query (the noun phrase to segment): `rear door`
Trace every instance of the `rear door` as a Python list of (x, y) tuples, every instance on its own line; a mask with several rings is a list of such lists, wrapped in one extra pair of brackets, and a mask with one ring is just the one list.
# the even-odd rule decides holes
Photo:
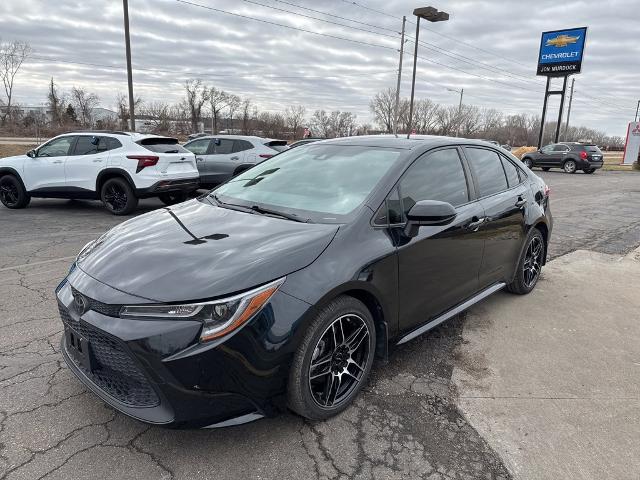
[(205, 165), (205, 183), (214, 184), (222, 183), (231, 177), (236, 168), (240, 163), (238, 154), (233, 154), (234, 144), (234, 140), (229, 138), (221, 138), (217, 137), (211, 141), (209, 152), (206, 158)]
[(562, 167), (571, 149), (567, 145), (559, 144), (555, 144), (553, 150), (552, 156), (553, 162), (551, 165), (555, 167)]
[(486, 239), (479, 279), (480, 288), (484, 288), (497, 282), (509, 280), (516, 266), (526, 234), (525, 212), (528, 207), (528, 195), (524, 173), (503, 155), (490, 148), (479, 147), (465, 147), (464, 152), (473, 173), (475, 185), (484, 211), (485, 219), (480, 229)]
[(107, 138), (103, 137), (88, 135), (79, 135), (73, 149), (65, 163), (65, 175), (67, 188), (77, 189), (77, 188), (89, 191), (95, 191), (96, 187), (96, 180), (99, 173), (107, 165), (109, 157)]
[(208, 158), (211, 141), (210, 139), (199, 139), (186, 143), (184, 147), (188, 150), (195, 154), (196, 164), (202, 181), (204, 182), (204, 177), (206, 174), (206, 162)]
[(37, 149), (37, 156), (33, 158), (27, 158), (24, 163), (23, 180), (28, 191), (43, 189), (54, 191), (62, 190), (66, 187), (65, 170), (65, 163), (76, 138), (75, 136), (64, 136), (52, 140)]
[(398, 250), (399, 267), (400, 328), (405, 331), (410, 330), (440, 314), (473, 295), (478, 289), (478, 276), (482, 259), (484, 243), (483, 232), (478, 231), (474, 224), (484, 217), (482, 205), (474, 199), (470, 175), (463, 165), (458, 147), (450, 147), (429, 152), (418, 159), (407, 169), (399, 183), (399, 188), (403, 217), (416, 202), (422, 200), (434, 200), (445, 201), (456, 207), (457, 217), (447, 226), (424, 226), (419, 228), (417, 236), (410, 238), (400, 235)]

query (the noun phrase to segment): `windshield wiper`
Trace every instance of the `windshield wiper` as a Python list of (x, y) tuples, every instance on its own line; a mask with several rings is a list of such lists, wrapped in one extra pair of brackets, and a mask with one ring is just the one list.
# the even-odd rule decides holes
[(258, 205), (254, 205), (249, 208), (253, 211), (259, 214), (263, 214), (277, 216), (286, 219), (298, 222), (305, 223), (310, 223), (310, 219), (301, 218), (296, 215), (283, 212), (275, 210), (268, 209)]

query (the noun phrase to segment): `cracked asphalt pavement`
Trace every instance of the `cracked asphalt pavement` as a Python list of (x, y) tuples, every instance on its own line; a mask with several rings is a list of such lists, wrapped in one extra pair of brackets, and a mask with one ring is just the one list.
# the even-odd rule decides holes
[[(0, 418), (0, 479), (131, 478), (171, 479), (208, 478), (225, 479), (248, 478), (311, 478), (328, 479), (349, 478), (506, 479), (511, 477), (498, 456), (459, 413), (451, 377), (454, 366), (469, 364), (460, 351), (464, 315), (395, 350), (388, 364), (375, 366), (371, 381), (352, 407), (334, 419), (316, 424), (290, 414), (222, 430), (176, 431), (145, 425), (114, 411), (81, 385), (67, 369), (58, 350), (62, 327), (57, 312), (54, 289), (83, 245), (123, 219), (109, 215), (98, 202), (34, 199), (28, 209), (15, 211), (0, 208)], [(640, 174), (601, 171), (591, 175), (548, 172), (541, 174), (552, 188), (552, 209), (556, 223), (549, 255), (555, 257), (579, 248), (621, 254), (636, 247), (640, 234)], [(136, 214), (162, 206), (155, 200), (144, 200)]]

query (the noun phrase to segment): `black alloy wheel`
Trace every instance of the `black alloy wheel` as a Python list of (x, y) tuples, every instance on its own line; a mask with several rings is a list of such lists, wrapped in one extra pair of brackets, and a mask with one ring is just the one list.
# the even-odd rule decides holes
[(544, 262), (544, 258), (546, 249), (543, 236), (539, 229), (533, 227), (528, 235), (523, 252), (517, 266), (514, 279), (511, 283), (507, 285), (507, 290), (513, 293), (520, 294), (526, 294), (532, 291), (536, 285), (540, 277), (542, 267)]
[(308, 374), (309, 386), (313, 398), (319, 407), (324, 408), (337, 407), (349, 397), (351, 392), (356, 388), (363, 378), (370, 353), (368, 340), (369, 332), (367, 325), (363, 319), (355, 314), (349, 314), (338, 317), (325, 330), (314, 349)]
[(575, 173), (577, 168), (576, 163), (574, 160), (568, 160), (564, 162), (563, 166), (563, 170), (567, 173), (571, 173), (571, 174)]
[(6, 175), (0, 178), (0, 200), (5, 207), (12, 209), (17, 209), (26, 207), (30, 201), (30, 197), (26, 192), (18, 179), (11, 175)]
[(372, 315), (366, 306), (358, 300), (349, 296), (339, 296), (320, 310), (308, 328), (295, 356), (291, 367), (288, 391), (289, 407), (301, 416), (313, 420), (323, 420), (335, 415), (347, 407), (366, 383), (374, 360), (376, 340), (376, 330)]
[(101, 190), (101, 199), (108, 210), (115, 215), (126, 215), (132, 212), (137, 206), (138, 200), (127, 181), (121, 178), (111, 178), (104, 183)]

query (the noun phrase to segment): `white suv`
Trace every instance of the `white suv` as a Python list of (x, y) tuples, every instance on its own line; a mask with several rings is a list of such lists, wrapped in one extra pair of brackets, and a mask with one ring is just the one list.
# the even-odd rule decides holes
[(58, 136), (24, 155), (0, 159), (0, 201), (8, 208), (24, 208), (29, 204), (31, 197), (52, 198), (100, 199), (111, 213), (118, 215), (130, 214), (136, 207), (139, 198), (158, 196), (166, 205), (186, 200), (189, 192), (198, 188), (199, 177), (194, 154), (179, 145), (177, 140), (173, 138), (122, 132), (94, 132), (70, 133)]

